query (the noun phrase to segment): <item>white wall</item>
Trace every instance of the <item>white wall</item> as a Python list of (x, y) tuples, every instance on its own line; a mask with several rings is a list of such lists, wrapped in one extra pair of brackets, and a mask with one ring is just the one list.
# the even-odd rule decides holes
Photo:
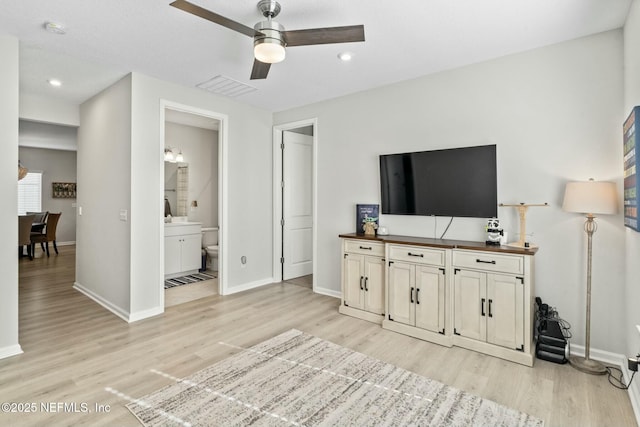
[[(498, 202), (550, 203), (548, 208), (530, 208), (526, 231), (534, 233), (530, 240), (541, 246), (536, 258), (536, 294), (553, 306), (573, 325), (574, 343), (584, 344), (585, 264), (586, 243), (582, 217), (561, 211), (564, 187), (567, 180), (613, 180), (621, 187), (621, 163), (620, 130), (622, 113), (622, 33), (618, 30), (555, 45), (275, 114), (274, 121), (278, 124), (318, 117), (318, 244), (316, 285), (335, 292), (340, 290), (340, 254), (339, 233), (354, 232), (355, 203), (379, 203), (378, 154), (486, 144), (498, 144)], [(624, 310), (617, 310), (624, 298), (624, 235), (621, 215), (600, 218), (594, 245), (592, 347), (621, 353), (625, 350)], [(394, 234), (433, 237), (434, 219), (426, 217), (387, 216), (380, 219)], [(483, 241), (485, 220), (455, 219), (446, 238)], [(518, 228), (518, 217), (514, 208), (499, 208), (499, 216), (514, 241)], [(443, 231), (448, 218), (439, 218), (437, 236)]]
[[(640, 352), (640, 336), (634, 325), (640, 325), (640, 309), (638, 305), (640, 301), (640, 233), (625, 227), (626, 267), (625, 275), (626, 279), (626, 317), (624, 325), (625, 335), (627, 339), (626, 354), (632, 357)], [(623, 122), (628, 114), (634, 106), (640, 105), (640, 51), (639, 47), (640, 39), (640, 0), (634, 0), (624, 30), (624, 86), (625, 90), (624, 103), (624, 114), (619, 121)], [(622, 141), (622, 133), (620, 124), (620, 141)], [(640, 393), (640, 388), (636, 384), (637, 389)]]
[(2, 151), (0, 158), (0, 198), (2, 202), (0, 206), (0, 234), (3, 238), (0, 244), (0, 270), (2, 274), (0, 285), (0, 358), (7, 357), (21, 352), (18, 340), (18, 267), (16, 245), (18, 236), (17, 201), (18, 126), (19, 82), (19, 65), (18, 40), (11, 36), (0, 35), (0, 94), (0, 147)]
[(62, 102), (60, 100), (29, 94), (21, 94), (20, 98), (19, 115), (21, 119), (39, 122), (57, 124), (78, 127), (80, 124), (80, 110), (78, 105)]
[[(161, 183), (163, 175), (162, 149), (160, 144), (161, 116), (160, 102), (164, 100), (222, 114), (228, 116), (228, 208), (228, 216), (221, 232), (228, 234), (228, 270), (221, 272), (226, 275), (230, 292), (270, 281), (272, 277), (272, 237), (271, 142), (272, 114), (268, 111), (242, 104), (234, 100), (210, 94), (201, 90), (184, 87), (133, 73), (131, 179), (131, 313), (152, 311), (160, 304), (158, 288), (163, 280), (159, 275), (163, 261), (160, 250), (163, 233), (162, 219), (163, 211)], [(243, 267), (239, 261), (242, 256), (247, 256), (247, 264)]]
[[(189, 180), (188, 215), (189, 221), (200, 222), (206, 227), (218, 226), (218, 131), (175, 123), (165, 122), (165, 145), (183, 153), (184, 161), (189, 167)], [(189, 206), (193, 200), (198, 201), (198, 207), (194, 209)], [(177, 210), (175, 202), (171, 206), (174, 217)], [(172, 193), (168, 196), (175, 198), (176, 193)]]
[(131, 257), (130, 240), (131, 227), (129, 222), (120, 221), (119, 216), (121, 208), (131, 213), (131, 77), (127, 76), (112, 86), (83, 103), (80, 108), (81, 125), (78, 132), (77, 172), (78, 180), (77, 207), (82, 209), (82, 215), (77, 215), (76, 258), (76, 286), (108, 305), (126, 318), (130, 311), (130, 261)]
[(43, 172), (42, 183), (42, 211), (58, 212), (62, 214), (59, 220), (56, 231), (56, 240), (58, 244), (76, 241), (76, 208), (72, 205), (76, 203), (76, 199), (52, 198), (52, 182), (76, 182), (76, 152), (41, 148), (19, 147), (19, 157), (23, 164), (30, 170)]

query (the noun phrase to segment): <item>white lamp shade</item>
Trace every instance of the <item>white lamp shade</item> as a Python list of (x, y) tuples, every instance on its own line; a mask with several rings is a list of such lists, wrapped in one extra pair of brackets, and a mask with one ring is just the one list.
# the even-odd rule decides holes
[(566, 186), (563, 204), (563, 210), (570, 212), (575, 212), (589, 214), (615, 214), (617, 210), (616, 184), (612, 182), (599, 182), (591, 180), (590, 181), (574, 182), (569, 182)]

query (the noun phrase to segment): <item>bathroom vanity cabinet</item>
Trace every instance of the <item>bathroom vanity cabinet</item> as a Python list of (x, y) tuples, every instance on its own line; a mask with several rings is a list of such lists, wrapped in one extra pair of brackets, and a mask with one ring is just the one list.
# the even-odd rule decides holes
[(201, 265), (201, 223), (169, 223), (165, 224), (165, 248), (164, 253), (165, 277), (174, 277), (194, 273), (198, 271)]

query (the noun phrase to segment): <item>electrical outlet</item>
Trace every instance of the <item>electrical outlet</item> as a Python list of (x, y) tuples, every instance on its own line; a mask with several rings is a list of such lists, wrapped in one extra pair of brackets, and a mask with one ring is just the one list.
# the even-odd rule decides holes
[(638, 362), (638, 357), (634, 358), (635, 357), (629, 357), (628, 360), (628, 369), (631, 371), (637, 372), (638, 370), (638, 366), (639, 360)]

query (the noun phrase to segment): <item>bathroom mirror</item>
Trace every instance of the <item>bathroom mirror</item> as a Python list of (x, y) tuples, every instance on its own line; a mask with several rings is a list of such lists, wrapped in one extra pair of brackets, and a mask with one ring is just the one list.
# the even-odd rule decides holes
[(187, 216), (188, 195), (189, 181), (189, 169), (187, 163), (178, 163), (164, 162), (165, 169), (164, 173), (165, 179), (164, 189), (165, 201), (165, 208), (164, 217), (171, 213), (171, 216)]

